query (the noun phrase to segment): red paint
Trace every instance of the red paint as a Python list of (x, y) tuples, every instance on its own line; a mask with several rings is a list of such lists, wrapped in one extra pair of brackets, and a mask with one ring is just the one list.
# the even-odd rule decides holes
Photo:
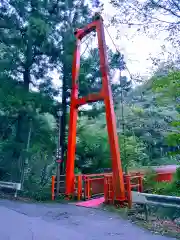
[(51, 191), (52, 200), (55, 200), (55, 176), (52, 176), (52, 180)]
[[(104, 32), (103, 20), (101, 18), (89, 24), (83, 29), (78, 29), (75, 34), (77, 40), (73, 63), (72, 72), (72, 89), (71, 93), (70, 116), (69, 126), (68, 145), (67, 157), (66, 168), (66, 195), (73, 195), (74, 189), (74, 167), (75, 155), (76, 133), (77, 117), (78, 107), (85, 104), (89, 102), (95, 102), (103, 99), (105, 106), (107, 127), (109, 139), (111, 154), (112, 164), (113, 178), (113, 182), (115, 197), (123, 201), (125, 200), (125, 191), (124, 186), (123, 173), (121, 164), (119, 147), (116, 126), (116, 122), (114, 109), (111, 88), (108, 75), (108, 64), (106, 54), (106, 46)], [(97, 94), (91, 94), (78, 100), (78, 80), (80, 64), (80, 43), (83, 37), (93, 31), (97, 31), (99, 53), (100, 59), (100, 68), (102, 75), (102, 87), (101, 91)], [(89, 181), (88, 186), (89, 188)]]
[(104, 197), (100, 197), (102, 198), (93, 199), (88, 201), (84, 201), (76, 204), (76, 206), (89, 207), (98, 207), (104, 203)]
[(63, 161), (61, 160), (56, 160), (57, 163), (61, 163)]
[(174, 179), (173, 178), (174, 173), (157, 173), (156, 177), (156, 181), (158, 182), (162, 182), (167, 181), (165, 182), (170, 182)]
[[(155, 176), (156, 181), (161, 182), (166, 181), (171, 182), (173, 179), (174, 174), (175, 174), (178, 167), (178, 165), (163, 165), (165, 166), (151, 167), (149, 168), (152, 169), (153, 169), (155, 173), (156, 177)], [(130, 175), (133, 176), (137, 175), (138, 174), (142, 174), (140, 175), (144, 176), (149, 173), (149, 170), (143, 170), (145, 169), (141, 170), (140, 169), (138, 170), (129, 171)]]

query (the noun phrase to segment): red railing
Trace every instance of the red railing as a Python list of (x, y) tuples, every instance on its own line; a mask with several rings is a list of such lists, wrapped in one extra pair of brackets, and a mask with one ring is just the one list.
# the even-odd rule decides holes
[[(126, 193), (126, 197), (125, 201), (128, 205), (129, 208), (133, 207), (132, 206), (132, 195), (131, 191), (136, 189), (138, 192), (142, 192), (143, 190), (143, 179), (142, 175), (131, 176), (129, 175), (124, 175), (125, 189)], [(105, 203), (110, 204), (115, 204), (113, 203), (117, 200), (114, 197), (114, 191), (113, 180), (113, 176), (111, 175), (105, 175), (104, 178), (104, 191)]]
[(126, 193), (127, 200), (128, 206), (130, 209), (132, 206), (132, 190), (134, 190), (138, 192), (143, 192), (143, 177), (140, 173), (139, 175), (135, 175), (133, 176), (129, 175), (125, 175), (124, 177)]
[(112, 174), (108, 174), (104, 175), (104, 193), (105, 203), (108, 204), (114, 204), (114, 191), (113, 182), (113, 178)]
[(84, 200), (89, 199), (93, 197), (103, 195), (104, 193), (104, 174), (85, 174), (87, 175), (83, 175), (84, 194)]
[[(74, 193), (73, 197), (79, 200), (83, 199), (86, 200), (96, 196), (104, 195), (104, 174), (88, 174), (84, 175), (78, 174), (80, 175), (75, 175), (74, 184)], [(54, 176), (52, 176), (52, 183), (51, 190), (52, 200), (55, 200), (56, 182), (56, 177)]]
[[(74, 197), (78, 200), (84, 199), (85, 200), (89, 199), (96, 196), (104, 195), (105, 199), (105, 202), (109, 204), (113, 204), (116, 199), (114, 199), (114, 193), (113, 178), (112, 173), (105, 173), (101, 174), (97, 174), (75, 175), (74, 188)], [(131, 191), (134, 190), (139, 192), (143, 192), (143, 174), (139, 173), (132, 173), (128, 175), (124, 175), (125, 188), (126, 192), (126, 200), (128, 204), (128, 207), (131, 208), (132, 204), (132, 196)], [(161, 182), (162, 181), (172, 181), (173, 177), (173, 173), (162, 172), (160, 173), (156, 173), (155, 176), (156, 180)], [(52, 185), (51, 189), (52, 195), (52, 200), (55, 200), (55, 189), (56, 181), (55, 176), (52, 176)]]
[(162, 182), (166, 181), (167, 182), (171, 182), (173, 179), (173, 177), (175, 173), (169, 172), (160, 172), (155, 174), (156, 176), (155, 175), (155, 180), (158, 182)]
[[(174, 169), (171, 171), (164, 170), (160, 169), (158, 170), (157, 168), (155, 172), (154, 171), (155, 181), (159, 182), (168, 181), (166, 182), (171, 182), (173, 179), (173, 177), (175, 173)], [(131, 171), (130, 174), (132, 176), (140, 175), (144, 176), (147, 176), (150, 172), (147, 171), (149, 170), (144, 170), (140, 171), (133, 171), (135, 172)]]
[(51, 189), (51, 193), (52, 199), (54, 202), (55, 198), (55, 176), (52, 176)]
[(74, 188), (74, 197), (78, 197), (77, 198), (78, 201), (82, 199), (83, 187), (82, 176), (80, 173), (79, 175), (75, 175), (75, 179), (74, 184), (75, 185)]

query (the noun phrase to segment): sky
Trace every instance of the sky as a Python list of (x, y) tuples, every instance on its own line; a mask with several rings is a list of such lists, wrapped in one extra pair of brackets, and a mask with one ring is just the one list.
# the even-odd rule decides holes
[[(116, 34), (117, 30), (113, 27), (109, 27), (109, 31), (114, 41), (119, 47), (121, 51), (125, 56), (126, 62), (129, 69), (132, 74), (138, 74), (138, 73), (142, 76), (147, 77), (147, 78), (152, 75), (153, 69), (152, 61), (149, 59), (150, 55), (154, 57), (158, 55), (161, 51), (161, 46), (166, 43), (164, 43), (164, 38), (166, 37), (165, 33), (161, 32), (156, 39), (153, 39), (149, 37), (142, 33), (138, 35), (137, 34), (137, 27), (133, 25), (130, 29), (126, 25), (122, 25), (119, 29), (121, 33), (120, 39), (116, 41)], [(103, 16), (105, 24), (108, 20), (108, 16), (113, 16), (116, 12), (116, 10), (107, 2), (109, 1), (104, 1), (104, 11)], [(112, 42), (111, 41), (108, 35), (106, 33), (106, 38), (107, 44), (113, 48)], [(163, 57), (166, 58), (166, 56)]]
[[(161, 51), (161, 47), (164, 43), (165, 34), (162, 33), (155, 39), (148, 37), (144, 34), (135, 35), (133, 34), (137, 32), (137, 28), (135, 26), (130, 28), (124, 25), (119, 27), (121, 34), (120, 39), (116, 40), (117, 29), (112, 26), (108, 27), (108, 31), (110, 34), (113, 40), (118, 47), (118, 48), (125, 56), (126, 63), (129, 70), (132, 75), (138, 74), (146, 79), (148, 79), (152, 74), (154, 69), (152, 63), (150, 59), (150, 55), (154, 57), (158, 55)], [(102, 2), (104, 2), (104, 11), (102, 15), (104, 20), (104, 24), (107, 25), (109, 17), (113, 16), (116, 10), (109, 4), (107, 0)], [(107, 45), (114, 50), (116, 50), (109, 36), (105, 29), (105, 36)], [(53, 74), (53, 79), (54, 84), (60, 86), (59, 76), (56, 69)], [(115, 74), (114, 81), (117, 81), (118, 74)], [(128, 71), (123, 74), (128, 76)], [(82, 51), (83, 53), (84, 46), (82, 46)]]

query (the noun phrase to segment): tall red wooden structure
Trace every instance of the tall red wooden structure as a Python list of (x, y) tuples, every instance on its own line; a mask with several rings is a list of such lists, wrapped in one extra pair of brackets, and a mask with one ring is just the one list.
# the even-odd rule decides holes
[[(69, 125), (68, 146), (67, 152), (66, 173), (66, 195), (71, 196), (74, 191), (74, 175), (75, 159), (76, 137), (76, 129), (77, 121), (78, 107), (91, 102), (104, 101), (106, 113), (106, 118), (108, 134), (111, 153), (113, 176), (113, 181), (115, 196), (116, 200), (123, 201), (125, 200), (125, 194), (123, 174), (120, 157), (120, 154), (118, 140), (116, 126), (116, 122), (114, 109), (111, 88), (108, 76), (108, 65), (106, 53), (106, 47), (104, 29), (102, 17), (98, 16), (95, 21), (92, 22), (82, 29), (78, 29), (75, 33), (76, 39), (77, 39), (73, 62), (72, 73), (72, 89), (71, 94), (70, 117)], [(90, 94), (86, 97), (78, 98), (78, 81), (80, 65), (80, 50), (81, 40), (88, 34), (93, 31), (97, 31), (99, 53), (100, 59), (100, 68), (102, 75), (102, 87), (99, 93)]]

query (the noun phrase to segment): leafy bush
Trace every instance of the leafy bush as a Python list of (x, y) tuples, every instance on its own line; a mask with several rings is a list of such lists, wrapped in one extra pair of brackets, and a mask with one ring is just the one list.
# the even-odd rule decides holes
[(156, 174), (154, 170), (150, 170), (148, 174), (146, 174), (143, 180), (143, 187), (145, 192), (153, 192), (151, 191), (155, 188), (156, 184), (155, 175)]
[(37, 201), (47, 201), (51, 200), (51, 193), (50, 188), (51, 190), (51, 184), (47, 184), (46, 186), (37, 188), (30, 191), (31, 190), (26, 190), (20, 194), (21, 196), (31, 198), (29, 199), (33, 199)]
[(150, 192), (154, 194), (166, 195), (179, 196), (180, 196), (180, 168), (178, 168), (172, 182), (156, 182), (155, 179), (155, 174), (156, 173), (152, 172), (145, 177), (144, 182), (144, 188), (146, 192)]

